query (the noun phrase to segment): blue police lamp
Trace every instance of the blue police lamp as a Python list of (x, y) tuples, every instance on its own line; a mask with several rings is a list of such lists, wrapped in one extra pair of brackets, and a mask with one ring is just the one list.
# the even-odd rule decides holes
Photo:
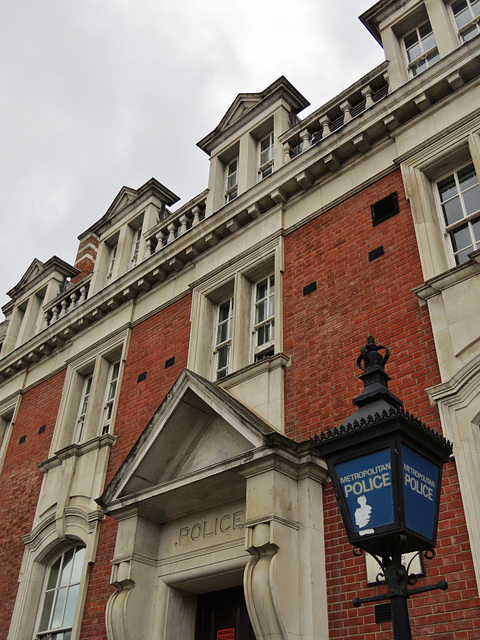
[(387, 581), (388, 594), (353, 600), (355, 606), (376, 600), (391, 599), (395, 640), (409, 640), (411, 636), (406, 600), (411, 594), (449, 586), (443, 581), (437, 584), (415, 589), (408, 589), (409, 576), (402, 564), (402, 555), (409, 552), (426, 552), (426, 557), (432, 557), (436, 542), (442, 472), (442, 468), (452, 452), (452, 445), (438, 433), (404, 410), (402, 402), (388, 388), (389, 377), (385, 372), (385, 365), (389, 357), (389, 350), (381, 345), (377, 346), (370, 335), (356, 362), (362, 371), (363, 391), (353, 402), (358, 409), (339, 426), (313, 439), (314, 448), (326, 461), (349, 541), (356, 549), (368, 552), (377, 560)]

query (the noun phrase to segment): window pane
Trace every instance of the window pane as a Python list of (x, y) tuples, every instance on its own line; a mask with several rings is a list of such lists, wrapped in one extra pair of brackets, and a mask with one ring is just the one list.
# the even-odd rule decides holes
[(229, 363), (229, 357), (230, 347), (231, 346), (227, 345), (226, 346), (219, 349), (218, 354), (218, 369), (222, 369), (227, 367)]
[(455, 252), (462, 250), (462, 249), (470, 247), (472, 243), (469, 229), (468, 225), (464, 225), (451, 233), (452, 240), (452, 244)]
[(469, 41), (475, 37), (476, 37), (479, 32), (478, 29), (478, 25), (472, 25), (464, 30), (461, 35), (462, 35), (462, 37), (465, 42)]
[(74, 549), (71, 549), (64, 554), (64, 559), (62, 571), (59, 586), (64, 586), (70, 584), (70, 579), (73, 566), (73, 561)]
[(255, 320), (256, 324), (262, 322), (268, 317), (267, 312), (267, 301), (265, 300), (256, 304), (256, 316)]
[(452, 197), (458, 193), (454, 177), (452, 176), (448, 176), (450, 177), (440, 182), (438, 185), (441, 201), (444, 202)]
[(479, 185), (465, 192), (463, 195), (466, 212), (467, 215), (474, 213), (480, 209), (480, 186)]
[(455, 15), (466, 8), (467, 8), (467, 4), (466, 0), (456, 0), (451, 4), (452, 10)]
[(61, 562), (62, 558), (60, 557), (52, 566), (49, 573), (48, 581), (47, 585), (47, 589), (51, 589), (55, 587), (57, 585), (57, 581)]
[(40, 622), (39, 630), (45, 630), (49, 628), (49, 621), (54, 598), (55, 594), (55, 591), (50, 591), (46, 593), (43, 608), (42, 614)]
[(219, 310), (219, 322), (222, 322), (228, 319), (230, 312), (230, 301), (227, 301), (227, 302), (220, 305)]
[(470, 22), (471, 18), (470, 10), (466, 9), (455, 14), (455, 19), (458, 27), (461, 28)]
[(425, 52), (434, 47), (436, 43), (434, 35), (430, 32), (428, 36), (427, 36), (422, 40), (423, 48)]
[(422, 52), (419, 42), (417, 44), (407, 50), (407, 54), (409, 62), (411, 62), (415, 60), (421, 56)]
[(476, 244), (480, 241), (480, 219), (477, 219), (476, 221), (472, 223), (472, 230)]
[(427, 22), (423, 23), (418, 29), (421, 38), (423, 39), (430, 34), (432, 34), (432, 29), (430, 24), (428, 20)]
[(473, 165), (470, 165), (458, 172), (458, 178), (460, 185), (461, 190), (464, 190), (479, 183)]
[(55, 604), (53, 616), (51, 624), (51, 628), (57, 628), (63, 626), (63, 613), (67, 592), (67, 587), (57, 590), (57, 599)]
[(474, 16), (476, 17), (480, 16), (480, 0), (476, 0), (478, 1), (472, 2), (472, 8)]
[(76, 548), (76, 550), (73, 569), (71, 579), (72, 584), (80, 581), (84, 558), (85, 556), (85, 548)]
[(264, 299), (266, 297), (268, 288), (268, 281), (266, 278), (265, 280), (257, 284), (257, 295), (256, 297), (257, 301)]
[(437, 49), (436, 49), (429, 54), (428, 55), (426, 59), (428, 63), (429, 66), (438, 61), (439, 59), (440, 61), (440, 56)]
[(218, 326), (217, 335), (217, 340), (216, 344), (220, 344), (226, 341), (229, 337), (229, 324), (230, 323), (227, 322), (223, 323)]
[(65, 611), (62, 623), (62, 626), (71, 626), (73, 623), (74, 614), (79, 590), (79, 585), (77, 585), (70, 587), (65, 608)]
[(457, 197), (442, 205), (447, 226), (463, 218), (463, 212), (461, 206), (460, 199), (461, 198)]
[(418, 43), (418, 37), (416, 31), (413, 31), (413, 32), (407, 35), (404, 39), (405, 47), (408, 48), (412, 47), (416, 43)]
[(258, 338), (257, 339), (257, 346), (260, 346), (268, 342), (267, 329), (267, 325), (262, 325), (264, 326), (259, 327), (257, 334)]

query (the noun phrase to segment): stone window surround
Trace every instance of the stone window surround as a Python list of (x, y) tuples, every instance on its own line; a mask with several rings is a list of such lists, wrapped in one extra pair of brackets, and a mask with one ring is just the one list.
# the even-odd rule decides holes
[(3, 402), (0, 406), (0, 471), (1, 471), (6, 454), (14, 424), (17, 416), (20, 405), (20, 394), (17, 393), (14, 397), (7, 401)]
[(407, 196), (411, 206), (424, 277), (426, 281), (437, 276), (456, 266), (449, 237), (446, 233), (437, 187), (438, 181), (471, 162), (474, 166), (478, 177), (480, 174), (480, 119), (478, 115), (472, 123), (470, 119), (454, 131), (440, 132), (434, 139), (433, 143), (428, 145), (407, 157), (396, 159), (401, 168)]
[(36, 623), (38, 608), (41, 602), (42, 590), (47, 569), (55, 559), (73, 545), (80, 544), (85, 546), (86, 552), (80, 583), (80, 587), (72, 630), (71, 640), (78, 640), (81, 631), (80, 626), (87, 589), (90, 566), (95, 560), (99, 529), (98, 524), (103, 518), (103, 514), (100, 510), (88, 515), (80, 509), (70, 508), (64, 513), (62, 527), (64, 535), (60, 539), (57, 520), (52, 516), (42, 522), (23, 538), (25, 549), (20, 572), (20, 580), (9, 632), (6, 640), (32, 640)]
[[(145, 204), (133, 213), (126, 219), (121, 219), (108, 234), (103, 234), (100, 241), (91, 287), (90, 296), (97, 292), (136, 266), (150, 255), (144, 234), (158, 222), (159, 209), (154, 205), (150, 203), (145, 206)], [(137, 235), (140, 228), (142, 233), (138, 239)], [(112, 252), (116, 253), (112, 261)]]
[[(37, 620), (35, 626), (38, 639), (39, 638), (54, 636), (58, 633), (59, 638), (63, 636), (63, 632), (71, 632), (73, 621), (70, 617), (64, 618), (67, 614), (66, 604), (71, 602), (70, 595), (72, 588), (80, 587), (81, 576), (83, 572), (85, 549), (84, 545), (75, 545), (64, 550), (51, 561), (46, 568), (45, 577), (42, 588), (42, 594), (37, 613)], [(81, 568), (80, 574), (73, 578), (66, 575), (65, 568), (65, 556), (73, 550), (73, 563), (67, 571), (70, 573), (75, 568)], [(50, 621), (52, 614), (58, 615), (57, 604), (61, 592), (66, 594), (61, 613), (61, 625), (59, 621), (54, 627)], [(60, 561), (61, 570), (57, 574), (54, 584), (49, 584), (53, 565)], [(51, 601), (46, 608), (47, 592), (52, 594)], [(76, 612), (78, 601), (78, 593), (74, 601), (74, 613)], [(79, 554), (81, 554), (81, 566), (80, 564)]]
[(106, 390), (109, 383), (108, 375), (111, 370), (111, 365), (120, 360), (120, 368), (117, 385), (117, 390), (110, 421), (110, 429), (114, 425), (119, 393), (128, 344), (129, 330), (124, 330), (120, 335), (116, 335), (103, 343), (97, 344), (95, 348), (69, 362), (65, 379), (61, 403), (59, 410), (50, 452), (51, 456), (73, 443), (82, 389), (86, 375), (93, 373), (92, 388), (86, 415), (81, 442), (87, 442), (101, 435), (101, 430)]
[[(234, 297), (234, 312), (231, 363), (229, 374), (233, 373), (252, 363), (254, 359), (255, 352), (253, 336), (254, 284), (268, 275), (275, 274), (275, 353), (282, 352), (282, 302), (283, 238), (276, 238), (239, 261), (228, 266), (219, 273), (215, 273), (198, 285), (192, 285), (193, 291), (192, 299), (190, 348), (187, 367), (210, 380), (215, 380), (215, 369), (214, 356), (215, 337), (211, 329), (217, 325), (215, 313), (221, 303), (230, 297)], [(241, 322), (245, 317), (249, 318), (249, 323)]]
[[(448, 4), (450, 11), (454, 27), (456, 29), (459, 42), (459, 44), (463, 44), (465, 41), (461, 34), (465, 30), (465, 26), (459, 28), (457, 25), (455, 15), (453, 11), (452, 5), (455, 0), (449, 0)], [(472, 25), (476, 24), (477, 30), (477, 34), (478, 36), (479, 18), (473, 18), (473, 16), (471, 20), (468, 24), (468, 26), (472, 26)], [(467, 0), (468, 8), (471, 16), (471, 0)]]
[[(463, 227), (467, 221), (469, 224), (478, 222), (480, 215), (480, 211), (478, 210), (470, 214), (465, 209), (465, 202), (463, 192), (461, 190), (461, 186), (458, 182), (461, 171), (470, 167), (472, 163), (470, 155), (467, 150), (467, 156), (464, 163), (454, 167), (444, 175), (440, 176), (436, 181), (434, 191), (437, 209), (445, 230), (444, 232), (447, 245), (447, 254), (453, 258), (453, 267), (457, 264), (454, 254), (453, 246), (450, 234), (460, 227)], [(464, 217), (454, 223), (447, 225), (442, 210), (442, 206), (440, 194), (440, 184), (444, 179), (451, 177), (455, 179), (457, 190), (457, 197), (460, 201)], [(480, 175), (476, 166), (474, 167), (478, 185)], [(469, 250), (469, 254), (477, 250), (473, 245)], [(458, 249), (457, 253), (462, 253), (462, 249)], [(476, 238), (474, 244), (479, 242)], [(458, 263), (463, 264), (465, 260)], [(478, 208), (480, 210), (480, 202)]]

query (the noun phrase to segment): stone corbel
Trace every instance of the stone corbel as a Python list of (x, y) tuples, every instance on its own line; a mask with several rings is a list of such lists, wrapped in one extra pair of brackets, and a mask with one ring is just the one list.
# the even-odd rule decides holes
[(252, 557), (245, 570), (244, 577), (244, 591), (249, 615), (257, 640), (289, 640), (280, 611), (275, 585), (275, 568), (279, 547), (270, 541), (270, 524), (263, 523), (247, 529), (247, 549)]
[(107, 634), (108, 640), (131, 640), (127, 628), (127, 608), (129, 596), (135, 586), (135, 582), (125, 575), (121, 576), (126, 572), (129, 573), (129, 563), (120, 563), (113, 567), (113, 574), (112, 584), (115, 588), (115, 592), (110, 597), (107, 603), (105, 617)]

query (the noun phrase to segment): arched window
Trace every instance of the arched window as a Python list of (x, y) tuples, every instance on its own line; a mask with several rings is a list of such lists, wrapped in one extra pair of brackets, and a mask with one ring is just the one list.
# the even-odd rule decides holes
[(39, 620), (37, 628), (36, 640), (70, 640), (78, 596), (85, 554), (85, 548), (81, 546), (76, 546), (66, 551), (53, 562), (48, 569), (43, 589)]

